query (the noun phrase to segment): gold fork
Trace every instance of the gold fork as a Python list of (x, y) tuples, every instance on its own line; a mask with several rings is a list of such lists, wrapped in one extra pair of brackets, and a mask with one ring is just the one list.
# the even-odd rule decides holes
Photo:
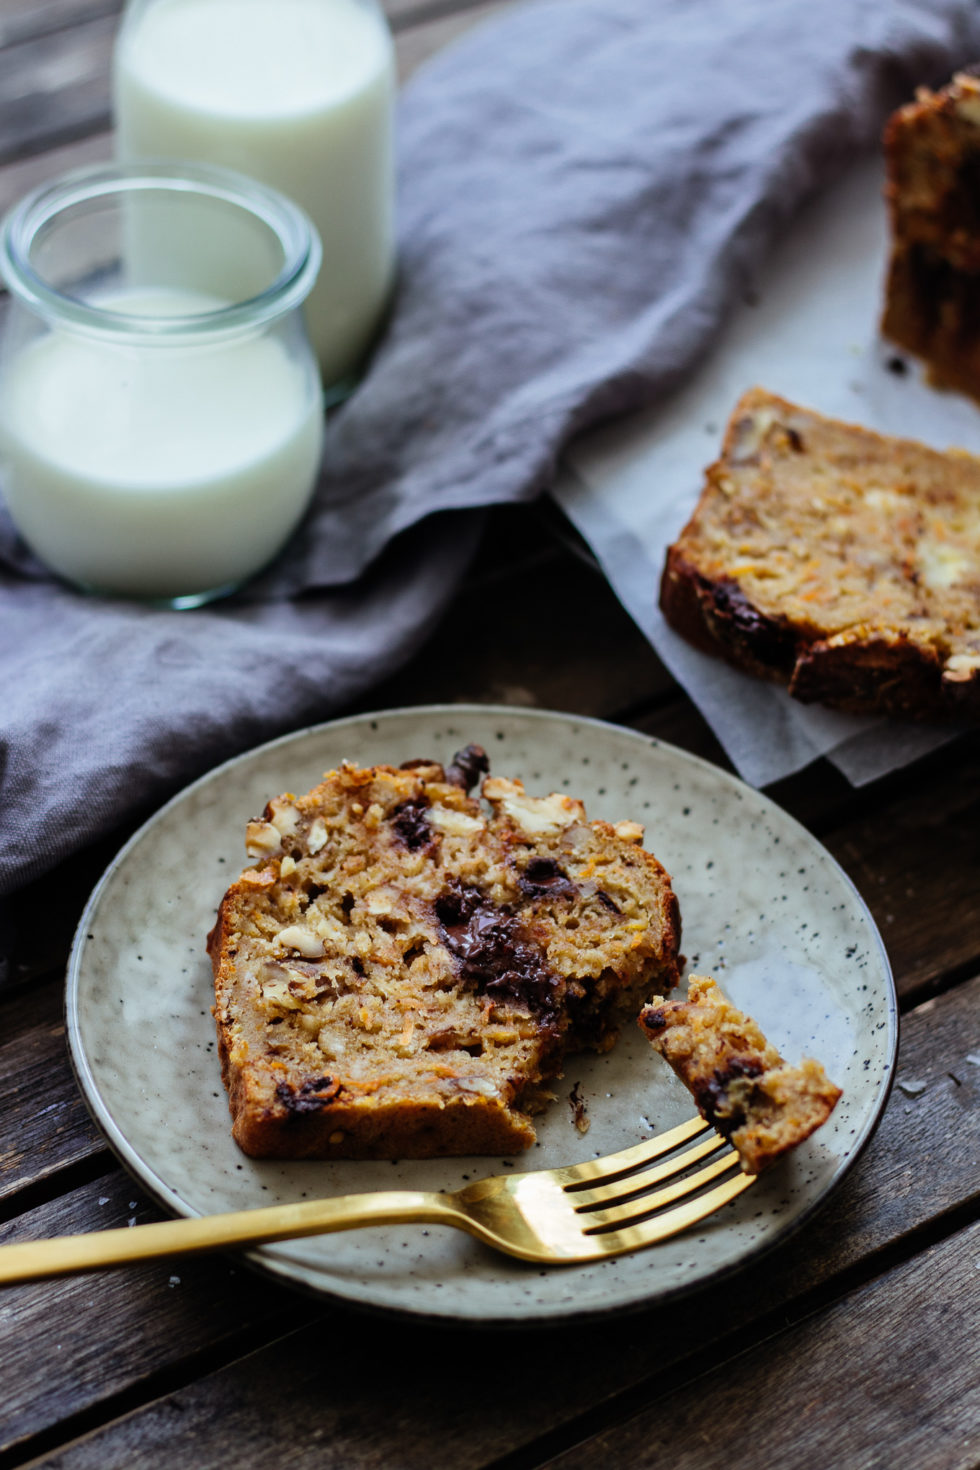
[(582, 1263), (634, 1251), (665, 1239), (708, 1217), (751, 1185), (755, 1176), (737, 1172), (737, 1154), (699, 1117), (647, 1141), (594, 1161), (557, 1169), (484, 1178), (454, 1193), (384, 1191), (338, 1197), (0, 1246), (0, 1284), (28, 1281), (165, 1256), (205, 1252), (375, 1225), (438, 1224), (460, 1228), (486, 1244), (521, 1259), (546, 1264)]

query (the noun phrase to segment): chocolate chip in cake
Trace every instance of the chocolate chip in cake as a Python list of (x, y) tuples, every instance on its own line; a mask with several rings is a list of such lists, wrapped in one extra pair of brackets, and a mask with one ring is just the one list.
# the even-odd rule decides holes
[(472, 743), (457, 751), (446, 770), (446, 779), (449, 783), (460, 786), (467, 794), (477, 782), (481, 775), (488, 774), (490, 767), (489, 759), (483, 747)]
[(392, 818), (392, 824), (396, 833), (406, 847), (413, 851), (424, 848), (434, 841), (434, 836), (427, 817), (428, 804), (420, 801), (407, 801), (395, 809)]
[(458, 963), (461, 977), (474, 983), (479, 993), (518, 1004), (546, 1019), (555, 1013), (558, 978), (549, 968), (541, 950), (514, 915), (492, 904), (476, 889), (453, 882), (436, 902), (436, 910), (446, 945)]
[(579, 891), (577, 885), (571, 881), (556, 861), (549, 857), (532, 857), (520, 875), (518, 880), (521, 891), (526, 897), (556, 896), (575, 897)]
[(329, 1076), (323, 1076), (307, 1080), (298, 1088), (293, 1088), (287, 1081), (279, 1082), (275, 1089), (276, 1096), (291, 1114), (300, 1115), (319, 1112), (326, 1104), (334, 1100), (342, 1089), (339, 1083)]

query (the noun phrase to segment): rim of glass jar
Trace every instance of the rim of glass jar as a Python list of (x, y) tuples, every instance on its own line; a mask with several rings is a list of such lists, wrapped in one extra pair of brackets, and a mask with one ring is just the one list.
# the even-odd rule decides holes
[[(95, 334), (137, 340), (215, 336), (254, 328), (283, 316), (302, 305), (313, 286), (321, 264), (322, 250), (319, 234), (306, 213), (289, 198), (247, 176), (217, 166), (152, 159), (133, 166), (119, 163), (81, 167), (35, 189), (10, 208), (0, 221), (0, 275), (16, 298), (53, 323), (73, 325)], [(249, 212), (272, 230), (283, 248), (284, 264), (273, 282), (257, 295), (207, 311), (170, 315), (120, 312), (82, 302), (49, 285), (30, 263), (29, 251), (39, 231), (65, 209), (100, 197), (154, 191), (167, 187), (177, 193), (213, 196)]]

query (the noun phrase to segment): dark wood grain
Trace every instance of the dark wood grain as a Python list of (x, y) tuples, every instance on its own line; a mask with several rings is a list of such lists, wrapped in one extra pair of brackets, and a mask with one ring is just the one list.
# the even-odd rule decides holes
[(717, 1367), (708, 1378), (697, 1378), (628, 1421), (545, 1463), (555, 1470), (589, 1470), (598, 1464), (627, 1465), (636, 1470), (669, 1464), (672, 1470), (754, 1470), (761, 1465), (803, 1470), (818, 1465), (869, 1467), (890, 1463), (925, 1470), (974, 1470), (980, 1458), (980, 1336), (976, 1329), (976, 1285), (980, 1259), (980, 1225), (974, 1224), (821, 1312)]
[(5, 0), (0, 9), (0, 47), (9, 48), (31, 40), (47, 37), (93, 20), (118, 16), (122, 6), (122, 0), (35, 0), (29, 4), (22, 0)]
[(111, 14), (97, 17), (77, 26), (0, 50), (0, 164), (59, 145), (106, 128), (109, 121), (109, 69), (117, 18)]
[(358, 701), (365, 709), (443, 701), (448, 695), (455, 702), (503, 703), (558, 710), (605, 719), (619, 718), (635, 704), (648, 704), (673, 693), (675, 686), (658, 658), (617, 600), (603, 577), (579, 558), (556, 546), (548, 525), (534, 508), (503, 510), (495, 517), (476, 567), (439, 628), (405, 669)]
[(108, 131), (101, 131), (78, 139), (59, 147), (50, 148), (39, 154), (31, 154), (0, 164), (0, 211), (5, 211), (33, 188), (56, 179), (70, 170), (108, 161), (112, 155), (112, 137)]
[[(185, 1376), (202, 1355), (210, 1367), (225, 1349), (238, 1356), (322, 1311), (299, 1296), (288, 1296), (232, 1259), (212, 1258), (153, 1263), (121, 1273), (63, 1278), (46, 1284), (6, 1288), (0, 1296), (0, 1349), (4, 1362), (0, 1432), (0, 1464), (18, 1445), (56, 1424), (71, 1425), (103, 1404), (154, 1393), (154, 1385), (176, 1370)], [(162, 1216), (119, 1170), (115, 1171), (32, 1212), (28, 1226), (17, 1220), (0, 1229), (0, 1240), (35, 1238), (146, 1223)]]
[[(933, 762), (925, 775), (908, 777), (901, 795), (887, 804), (887, 822), (876, 813), (842, 826), (827, 842), (864, 897), (878, 923), (898, 979), (899, 992), (908, 996), (935, 982), (936, 977), (974, 962), (980, 952), (980, 754), (975, 740), (960, 748), (959, 756)], [(950, 780), (951, 768), (959, 778)]]
[(58, 1172), (104, 1153), (105, 1145), (88, 1116), (67, 1063), (60, 986), (50, 985), (3, 1007), (3, 1043), (0, 1047), (0, 1115), (3, 1119), (3, 1131), (0, 1137), (0, 1202), (8, 1201), (29, 1185), (34, 1187)]

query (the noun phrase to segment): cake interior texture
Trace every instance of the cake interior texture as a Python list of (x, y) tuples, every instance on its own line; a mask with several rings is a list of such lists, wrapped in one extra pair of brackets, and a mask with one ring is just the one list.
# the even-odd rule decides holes
[(961, 452), (944, 452), (835, 420), (754, 387), (741, 398), (730, 419), (720, 459), (707, 469), (704, 490), (690, 520), (668, 552), (659, 596), (667, 620), (690, 641), (756, 675), (784, 683), (795, 697), (859, 713), (882, 713), (924, 718), (976, 717), (980, 712), (980, 460)]
[(788, 1065), (754, 1021), (731, 1004), (711, 977), (689, 976), (687, 999), (656, 998), (640, 1012), (639, 1026), (692, 1094), (700, 1112), (736, 1148), (743, 1171), (756, 1174), (802, 1142), (826, 1121), (842, 1093), (828, 1078), (820, 1062), (806, 1058), (798, 1065)]
[(486, 777), (481, 800), (469, 790), (487, 770), (480, 747), (466, 747), (447, 768), (429, 760), (363, 769), (345, 763), (304, 796), (277, 796), (247, 831), (247, 850), (255, 862), (225, 894), (208, 944), (215, 975), (215, 1018), (235, 1137), (246, 1153), (261, 1157), (407, 1157), (519, 1151), (534, 1142), (532, 1116), (544, 1106), (568, 1051), (609, 1048), (624, 1017), (634, 1018), (643, 1000), (678, 983), (679, 915), (667, 872), (640, 844), (643, 829), (631, 822), (588, 822), (582, 804), (566, 795), (527, 796), (520, 781)]
[(882, 327), (885, 336), (924, 360), (935, 383), (954, 387), (980, 399), (980, 78), (966, 69), (939, 91), (921, 89), (914, 100), (892, 115), (885, 132), (886, 190), (892, 236)]

